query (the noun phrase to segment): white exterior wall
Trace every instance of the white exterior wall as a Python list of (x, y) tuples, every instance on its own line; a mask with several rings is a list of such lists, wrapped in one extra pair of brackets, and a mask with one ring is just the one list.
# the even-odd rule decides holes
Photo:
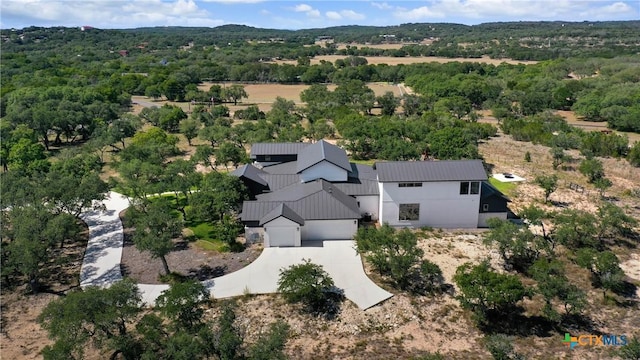
[(322, 178), (330, 182), (336, 181), (347, 181), (348, 175), (347, 171), (325, 160), (324, 160), (306, 169), (301, 172), (300, 177), (302, 182), (307, 182)]
[(479, 213), (478, 220), (478, 227), (488, 227), (487, 223), (486, 221), (491, 218), (498, 218), (504, 220), (508, 219), (507, 218), (507, 212), (501, 213), (493, 212), (490, 212), (486, 213)]
[(264, 230), (264, 247), (281, 246), (294, 246), (298, 247), (301, 246), (301, 232), (300, 225), (288, 219), (281, 216), (263, 225)]
[(368, 195), (366, 196), (355, 196), (356, 200), (358, 201), (361, 214), (368, 213), (372, 215), (372, 220), (377, 221), (379, 217), (379, 195)]
[[(380, 195), (380, 223), (387, 223), (392, 226), (411, 226), (415, 227), (426, 226), (449, 228), (476, 228), (478, 224), (480, 194), (474, 194), (460, 195), (460, 182), (455, 180), (450, 182), (425, 182), (422, 187), (413, 187), (399, 188), (397, 183), (379, 183)], [(419, 221), (399, 221), (399, 204), (408, 204), (415, 203), (420, 204)]]
[(302, 237), (303, 241), (316, 240), (329, 240), (352, 239), (357, 230), (357, 220), (353, 219), (354, 220), (306, 220), (305, 224), (302, 228)]

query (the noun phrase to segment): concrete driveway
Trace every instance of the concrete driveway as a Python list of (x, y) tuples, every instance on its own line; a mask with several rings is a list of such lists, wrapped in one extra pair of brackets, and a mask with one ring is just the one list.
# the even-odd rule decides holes
[[(214, 298), (225, 298), (239, 296), (249, 293), (256, 294), (276, 293), (280, 269), (299, 263), (306, 259), (323, 266), (324, 270), (332, 277), (337, 287), (343, 289), (346, 297), (364, 310), (394, 296), (374, 284), (364, 273), (360, 256), (354, 249), (354, 242), (350, 240), (331, 240), (333, 241), (315, 242), (310, 246), (294, 248), (266, 248), (256, 260), (241, 270), (203, 282)], [(106, 211), (86, 211), (81, 217), (89, 225), (90, 236), (80, 274), (80, 287), (94, 286), (106, 287), (123, 278), (120, 271), (123, 242), (123, 228), (118, 214), (129, 206), (128, 199), (120, 194), (111, 191), (104, 203)], [(144, 302), (149, 305), (153, 305), (156, 299), (164, 290), (168, 289), (168, 285), (138, 284)]]
[(354, 242), (350, 240), (332, 240), (328, 241), (317, 242), (317, 246), (313, 246), (282, 248), (266, 248), (258, 258), (246, 267), (233, 273), (203, 282), (214, 297), (219, 298), (238, 296), (248, 293), (257, 294), (276, 293), (280, 269), (296, 264), (302, 263), (304, 259), (309, 259), (313, 263), (321, 265), (334, 281), (336, 286), (344, 290), (345, 296), (363, 310), (371, 307), (393, 296), (392, 294), (380, 288), (367, 277), (362, 266), (360, 255), (354, 249)]

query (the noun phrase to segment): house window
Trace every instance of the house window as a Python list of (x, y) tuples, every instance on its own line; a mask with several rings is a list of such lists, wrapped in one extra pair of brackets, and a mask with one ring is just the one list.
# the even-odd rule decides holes
[(400, 183), (397, 185), (401, 188), (412, 187), (422, 187), (422, 183), (420, 182), (410, 182), (406, 183)]
[(415, 221), (419, 220), (419, 210), (420, 204), (399, 204), (399, 220), (402, 221)]
[(480, 188), (480, 183), (476, 181), (472, 182), (467, 181), (465, 182), (461, 182), (460, 185), (460, 194), (462, 195), (475, 194), (479, 194)]
[(265, 155), (264, 157), (264, 161), (271, 161), (271, 156), (269, 155)]
[(483, 210), (484, 212), (488, 212), (489, 210), (489, 204), (483, 204)]

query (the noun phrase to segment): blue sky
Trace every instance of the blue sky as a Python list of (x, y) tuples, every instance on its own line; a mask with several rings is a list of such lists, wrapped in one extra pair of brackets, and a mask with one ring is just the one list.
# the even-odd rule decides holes
[(130, 28), (152, 26), (201, 26), (212, 27), (227, 24), (242, 24), (256, 27), (286, 29), (315, 28), (342, 25), (394, 25), (412, 22), (448, 22), (470, 24), (498, 21), (529, 21), (552, 20), (573, 21), (640, 20), (640, 0), (439, 0), (407, 1), (278, 1), (244, 0), (1, 0), (0, 5), (0, 28), (20, 28), (28, 26), (74, 26), (89, 25), (99, 28)]

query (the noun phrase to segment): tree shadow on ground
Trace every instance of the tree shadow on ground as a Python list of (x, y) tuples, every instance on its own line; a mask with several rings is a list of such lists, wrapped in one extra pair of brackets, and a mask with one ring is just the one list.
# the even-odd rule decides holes
[(196, 269), (189, 269), (186, 276), (191, 279), (195, 279), (199, 281), (203, 281), (225, 275), (228, 266), (221, 266), (211, 267), (205, 264)]
[(497, 312), (489, 312), (487, 315), (487, 321), (478, 328), (488, 334), (502, 334), (519, 336), (524, 337), (532, 336), (543, 337), (551, 337), (556, 333), (555, 324), (546, 318), (541, 316), (525, 316), (523, 313), (524, 309), (520, 307), (516, 307), (511, 313), (507, 315)]
[(597, 335), (601, 335), (602, 333), (599, 329), (601, 324), (598, 324), (591, 318), (583, 314), (567, 314), (562, 317), (561, 327), (558, 328), (559, 332), (564, 332), (587, 333)]

